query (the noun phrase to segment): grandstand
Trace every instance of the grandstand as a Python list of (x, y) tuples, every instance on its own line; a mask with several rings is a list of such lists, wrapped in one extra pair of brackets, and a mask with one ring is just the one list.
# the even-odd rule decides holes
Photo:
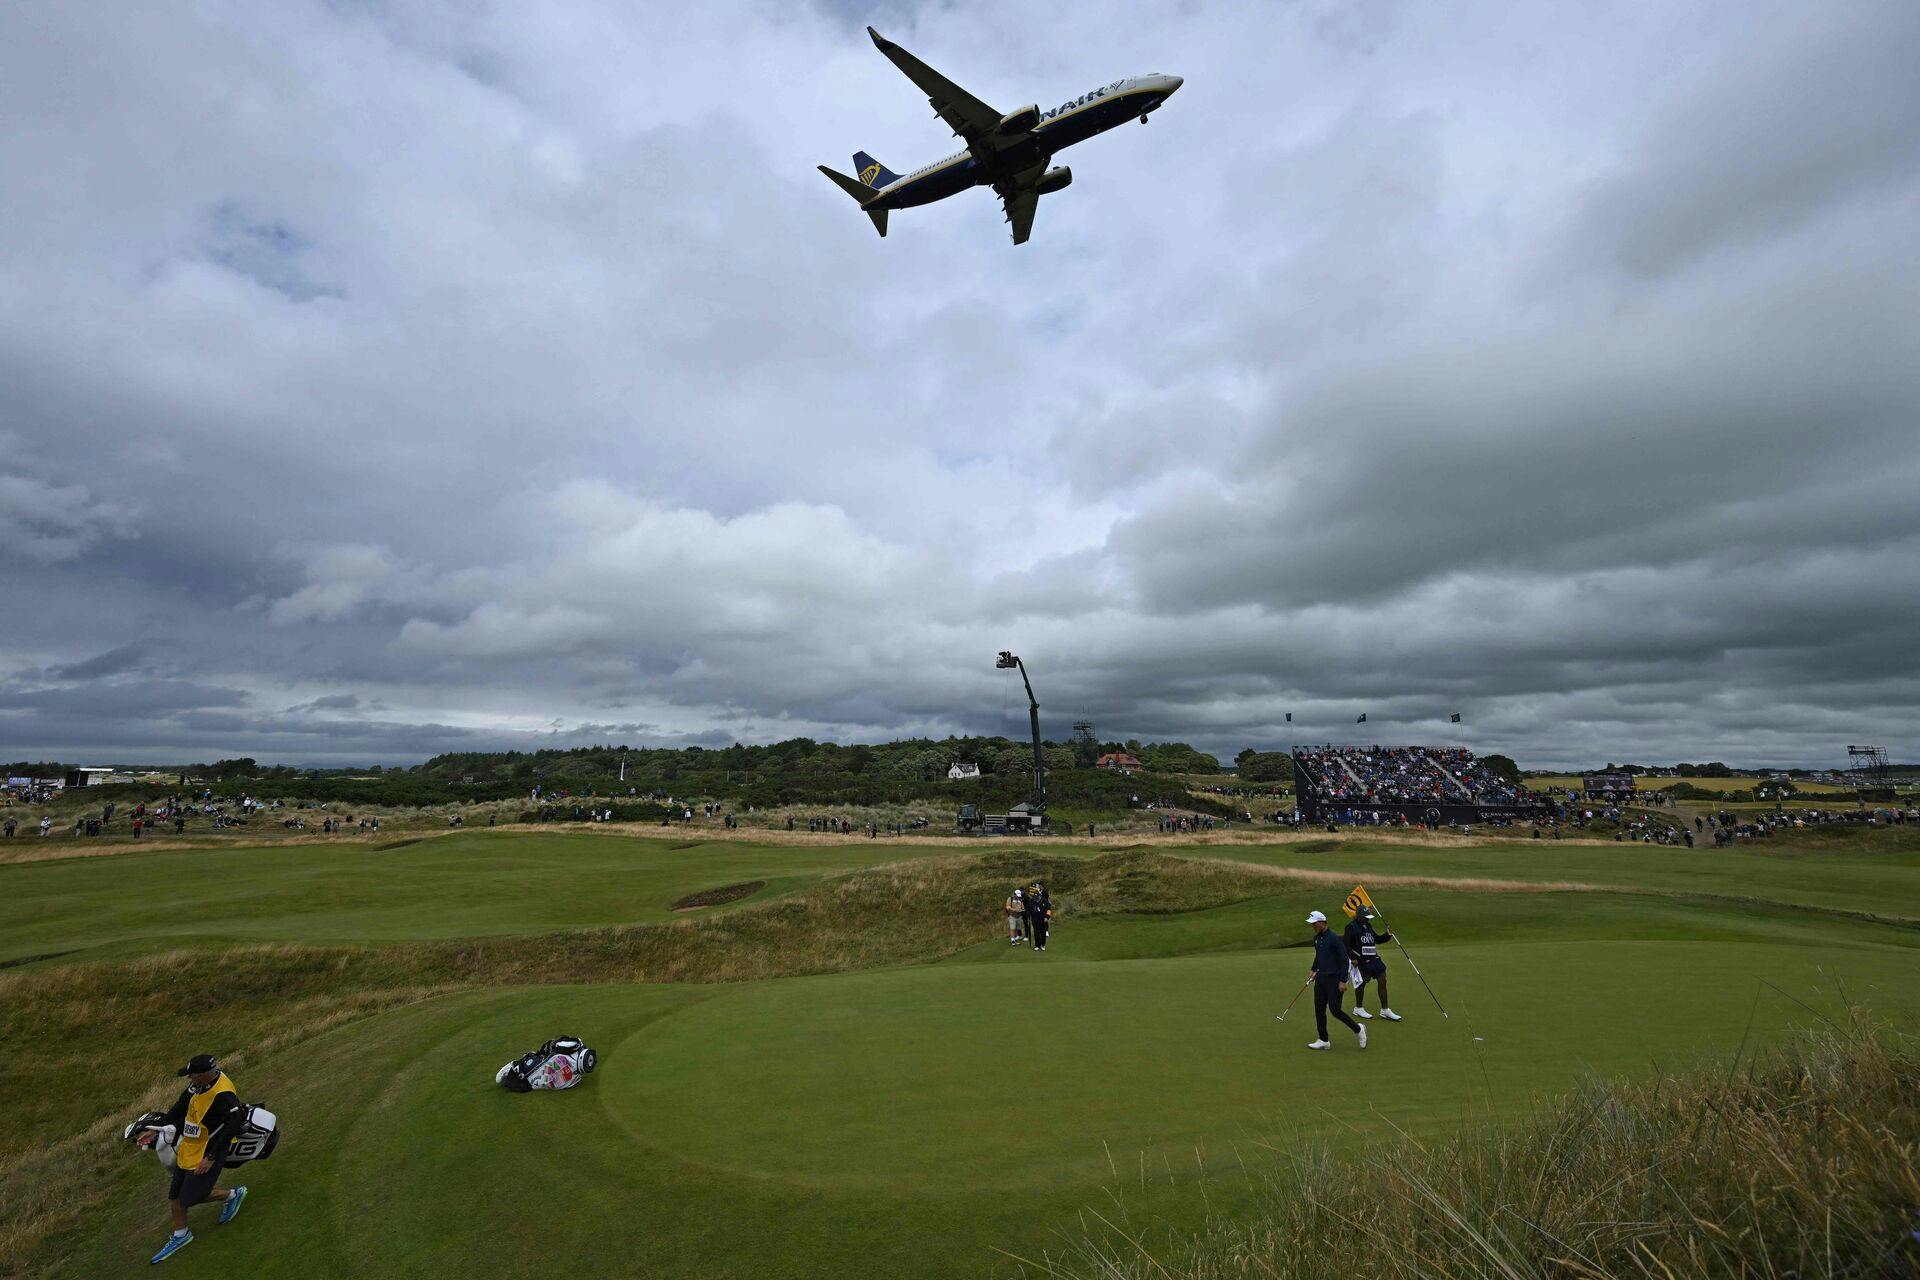
[(1494, 772), (1469, 752), (1455, 747), (1296, 746), (1292, 750), (1298, 806), (1304, 821), (1352, 824), (1450, 824), (1538, 818), (1550, 811), (1546, 800)]

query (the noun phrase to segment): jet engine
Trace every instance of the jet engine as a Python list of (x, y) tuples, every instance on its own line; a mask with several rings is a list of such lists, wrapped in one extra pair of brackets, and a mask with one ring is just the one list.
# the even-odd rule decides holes
[(1014, 135), (1031, 131), (1039, 122), (1039, 108), (1035, 104), (1009, 112), (1001, 118), (997, 129), (1001, 134)]
[(1035, 186), (1036, 194), (1043, 195), (1059, 191), (1070, 185), (1072, 178), (1070, 167), (1060, 166), (1048, 170), (1038, 181)]

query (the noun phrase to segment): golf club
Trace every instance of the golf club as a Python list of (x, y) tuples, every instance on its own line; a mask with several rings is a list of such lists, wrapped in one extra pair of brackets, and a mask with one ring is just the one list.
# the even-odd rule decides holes
[(1311, 973), (1308, 978), (1290, 1001), (1281, 1014), (1276, 1019), (1283, 1022), (1287, 1014), (1312, 982), (1314, 977)]

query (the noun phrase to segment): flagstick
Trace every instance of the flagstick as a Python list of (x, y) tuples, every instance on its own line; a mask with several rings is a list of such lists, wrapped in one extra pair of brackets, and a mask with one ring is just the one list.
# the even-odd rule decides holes
[(1420, 980), (1430, 996), (1445, 1019), (1450, 1020), (1449, 1015), (1407, 951), (1396, 933), (1393, 937), (1393, 941), (1413, 971)]

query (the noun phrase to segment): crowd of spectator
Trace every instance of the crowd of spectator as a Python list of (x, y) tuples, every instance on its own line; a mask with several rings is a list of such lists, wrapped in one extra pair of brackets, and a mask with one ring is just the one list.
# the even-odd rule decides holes
[(1779, 830), (1832, 824), (1849, 825), (1901, 825), (1920, 822), (1920, 806), (1903, 808), (1883, 806), (1874, 808), (1830, 809), (1823, 808), (1788, 810), (1781, 808), (1771, 813), (1741, 815), (1727, 809), (1695, 819), (1696, 828), (1711, 832), (1717, 848), (1741, 840), (1769, 838)]
[(1428, 755), (1459, 784), (1462, 791), (1473, 798), (1471, 802), (1486, 805), (1514, 805), (1533, 802), (1538, 798), (1516, 782), (1494, 772), (1483, 761), (1464, 749), (1437, 748), (1428, 750)]
[(1324, 804), (1355, 812), (1355, 821), (1382, 821), (1381, 815), (1371, 815), (1371, 806), (1432, 805), (1512, 806), (1537, 802), (1538, 798), (1518, 784), (1495, 773), (1468, 751), (1450, 748), (1376, 747), (1326, 747), (1297, 749), (1293, 756)]

